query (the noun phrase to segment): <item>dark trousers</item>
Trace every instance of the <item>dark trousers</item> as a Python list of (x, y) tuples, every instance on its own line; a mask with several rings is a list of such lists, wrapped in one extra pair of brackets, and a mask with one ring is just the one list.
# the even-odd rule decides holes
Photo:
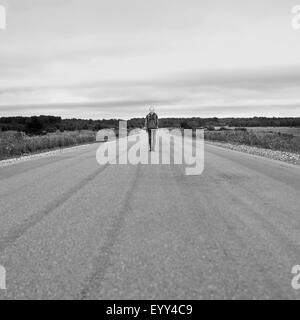
[(152, 150), (154, 150), (155, 143), (155, 139), (156, 129), (147, 129), (148, 134), (149, 148)]

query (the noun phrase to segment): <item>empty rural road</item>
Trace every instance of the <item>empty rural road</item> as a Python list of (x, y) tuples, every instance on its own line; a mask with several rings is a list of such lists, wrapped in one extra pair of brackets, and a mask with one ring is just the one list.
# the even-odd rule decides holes
[(6, 268), (6, 290), (0, 290), (0, 299), (238, 299), (278, 299), (282, 298), (297, 299), (300, 293), (292, 288), (292, 266), (300, 264), (300, 167), (221, 148), (209, 144), (205, 144), (205, 169), (201, 176), (186, 176), (184, 165), (99, 165), (95, 158), (98, 143), (65, 152), (0, 168), (0, 264)]

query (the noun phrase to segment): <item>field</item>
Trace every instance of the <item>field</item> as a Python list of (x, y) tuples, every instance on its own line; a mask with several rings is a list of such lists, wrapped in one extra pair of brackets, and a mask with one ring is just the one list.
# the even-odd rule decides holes
[(87, 131), (60, 132), (50, 133), (43, 135), (28, 136), (25, 133), (12, 131), (0, 132), (0, 160), (15, 157), (21, 156), (27, 154), (50, 150), (52, 149), (64, 147), (77, 145), (87, 143), (95, 142), (95, 132), (86, 130)]
[(254, 127), (250, 128), (233, 128), (221, 130), (214, 130), (205, 132), (205, 139), (207, 140), (237, 144), (257, 147), (274, 150), (291, 152), (296, 153), (300, 153), (300, 128), (295, 128), (279, 127), (275, 128), (271, 127)]
[(286, 134), (290, 134), (294, 136), (300, 136), (300, 128), (298, 127), (248, 127), (247, 130), (253, 130), (256, 132), (270, 132)]

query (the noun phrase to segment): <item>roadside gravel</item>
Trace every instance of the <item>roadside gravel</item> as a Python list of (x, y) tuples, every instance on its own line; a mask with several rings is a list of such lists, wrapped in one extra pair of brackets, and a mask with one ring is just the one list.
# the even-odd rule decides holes
[(250, 146), (244, 145), (239, 145), (228, 143), (226, 143), (211, 141), (206, 140), (205, 142), (214, 145), (229, 149), (247, 153), (272, 159), (286, 162), (291, 163), (296, 165), (300, 165), (300, 154), (292, 153), (290, 152), (278, 151)]

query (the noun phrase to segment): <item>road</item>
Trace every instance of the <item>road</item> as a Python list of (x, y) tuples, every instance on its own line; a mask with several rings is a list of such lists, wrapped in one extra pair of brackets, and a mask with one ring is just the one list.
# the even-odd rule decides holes
[(0, 299), (266, 299), (299, 299), (299, 292), (291, 287), (292, 267), (300, 263), (300, 167), (205, 144), (205, 170), (200, 176), (186, 176), (184, 165), (98, 165), (95, 155), (98, 143), (69, 151), (0, 168), (0, 264), (6, 268), (6, 290), (0, 290)]

